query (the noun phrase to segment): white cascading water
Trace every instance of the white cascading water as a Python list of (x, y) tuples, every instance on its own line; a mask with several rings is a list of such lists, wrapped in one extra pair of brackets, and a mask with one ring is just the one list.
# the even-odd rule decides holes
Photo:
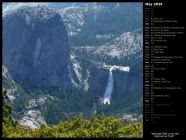
[(104, 96), (103, 100), (103, 104), (110, 104), (110, 101), (113, 88), (113, 81), (114, 83), (112, 71), (113, 67), (111, 67), (109, 71), (109, 77), (107, 85)]
[(109, 77), (107, 85), (105, 92), (104, 97), (102, 100), (102, 104), (110, 104), (111, 96), (113, 89), (114, 80), (112, 72), (114, 70), (118, 70), (126, 72), (129, 72), (130, 71), (130, 67), (129, 66), (125, 67), (117, 66), (113, 65), (115, 66), (111, 66), (109, 70)]

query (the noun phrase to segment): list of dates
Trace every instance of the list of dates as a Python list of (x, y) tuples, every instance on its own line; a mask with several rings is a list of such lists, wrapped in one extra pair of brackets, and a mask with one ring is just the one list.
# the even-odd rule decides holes
[(144, 121), (146, 122), (159, 123), (168, 118), (176, 118), (176, 109), (173, 109), (175, 105), (173, 101), (172, 101), (174, 97), (179, 96), (179, 94), (183, 94), (183, 86), (179, 83), (179, 79), (172, 78), (173, 76), (176, 77), (176, 76), (182, 68), (181, 64), (183, 63), (183, 54), (178, 51), (176, 51), (180, 46), (179, 42), (177, 42), (177, 45), (171, 45), (172, 42), (176, 41), (184, 35), (184, 27), (180, 23), (180, 19), (170, 18), (160, 14), (157, 14), (157, 11), (165, 5), (162, 3), (145, 3), (144, 10)]

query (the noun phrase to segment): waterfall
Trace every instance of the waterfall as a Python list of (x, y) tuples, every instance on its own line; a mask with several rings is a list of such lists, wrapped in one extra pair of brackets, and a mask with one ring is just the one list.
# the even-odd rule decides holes
[(110, 104), (111, 95), (113, 90), (113, 82), (114, 82), (113, 78), (113, 74), (112, 73), (113, 67), (111, 67), (109, 71), (109, 76), (107, 85), (104, 96), (102, 103), (105, 104)]
[(110, 104), (111, 96), (113, 90), (113, 86), (114, 80), (112, 72), (114, 70), (118, 70), (124, 72), (129, 72), (130, 71), (130, 67), (128, 66), (125, 67), (121, 66), (115, 66), (117, 65), (110, 66), (108, 64), (106, 68), (110, 67), (109, 72), (109, 76), (107, 86), (105, 91), (104, 96), (101, 100), (101, 103), (104, 104)]

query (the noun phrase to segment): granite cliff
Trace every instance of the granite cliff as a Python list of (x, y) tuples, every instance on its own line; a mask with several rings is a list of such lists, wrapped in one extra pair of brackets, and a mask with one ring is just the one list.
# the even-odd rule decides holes
[(69, 70), (68, 66), (70, 54), (70, 48), (68, 44), (68, 39), (65, 27), (61, 18), (59, 14), (53, 10), (49, 8), (45, 7), (28, 7), (26, 6), (8, 13), (3, 17), (3, 63), (8, 70), (13, 79), (18, 83), (22, 85), (27, 88), (52, 88), (69, 85), (70, 81), (67, 74)]

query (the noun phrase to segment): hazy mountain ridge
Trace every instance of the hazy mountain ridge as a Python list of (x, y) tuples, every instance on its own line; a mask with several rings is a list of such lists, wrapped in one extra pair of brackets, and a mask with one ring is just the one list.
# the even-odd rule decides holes
[[(102, 45), (122, 34), (128, 32), (132, 32), (143, 28), (142, 25), (137, 23), (142, 23), (143, 19), (142, 14), (143, 11), (142, 6), (140, 3), (97, 3), (87, 6), (82, 6), (72, 7), (60, 9), (58, 11), (62, 18), (67, 29), (71, 46), (79, 46), (90, 45), (97, 46)], [(81, 40), (81, 38), (86, 38), (86, 40)]]

